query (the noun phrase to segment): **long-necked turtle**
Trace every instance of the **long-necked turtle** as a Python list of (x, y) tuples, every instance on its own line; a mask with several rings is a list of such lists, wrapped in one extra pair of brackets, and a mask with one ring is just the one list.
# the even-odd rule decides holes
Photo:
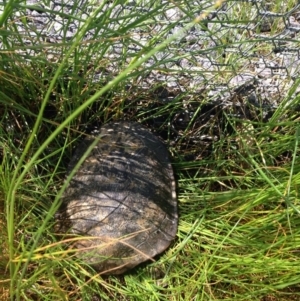
[[(70, 173), (82, 157), (87, 156), (74, 175), (63, 195), (62, 206), (59, 223), (66, 229), (67, 224), (70, 233), (81, 236), (72, 246), (78, 249), (77, 253), (84, 261), (93, 266), (99, 271), (108, 274), (120, 274), (153, 257), (165, 250), (170, 244), (176, 235), (178, 218), (177, 213), (177, 203), (174, 176), (167, 149), (163, 142), (140, 124), (127, 122), (111, 122), (101, 127), (97, 135), (91, 135), (84, 139), (75, 152), (69, 166)], [(87, 154), (89, 147), (91, 151)]]

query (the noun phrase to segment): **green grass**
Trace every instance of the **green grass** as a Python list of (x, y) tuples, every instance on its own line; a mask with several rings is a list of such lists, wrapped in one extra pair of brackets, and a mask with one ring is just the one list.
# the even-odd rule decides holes
[[(0, 53), (0, 154), (1, 158), (0, 177), (0, 300), (106, 300), (241, 300), (274, 301), (300, 300), (300, 273), (299, 269), (300, 225), (298, 188), (300, 184), (299, 140), (299, 113), (293, 109), (299, 105), (299, 96), (293, 97), (293, 91), (300, 85), (297, 81), (270, 120), (263, 122), (259, 113), (254, 120), (241, 120), (236, 118), (230, 108), (210, 118), (203, 117), (204, 124), (199, 123), (201, 109), (210, 101), (204, 96), (191, 93), (178, 94), (171, 102), (162, 103), (154, 97), (161, 85), (146, 91), (139, 88), (139, 77), (150, 71), (143, 66), (146, 60), (169, 45), (177, 36), (164, 40), (164, 33), (158, 33), (136, 54), (130, 53), (129, 47), (134, 38), (127, 33), (134, 28), (146, 28), (164, 8), (163, 4), (155, 5), (148, 14), (139, 14), (136, 19), (129, 15), (116, 20), (107, 12), (97, 24), (92, 13), (72, 41), (51, 45), (41, 41), (31, 47), (39, 56), (22, 52), (29, 47), (22, 43), (24, 36), (18, 35), (11, 19), (12, 10), (18, 8), (18, 3), (12, 0), (0, 18), (0, 32), (7, 35)], [(102, 276), (76, 258), (71, 250), (65, 250), (63, 242), (54, 229), (54, 218), (64, 186), (65, 172), (74, 147), (89, 126), (119, 119), (133, 120), (140, 122), (161, 134), (168, 144), (177, 180), (179, 208), (179, 225), (177, 237), (169, 249), (153, 262), (145, 263), (123, 276)], [(107, 73), (97, 81), (93, 81), (93, 75), (111, 64), (106, 55), (116, 40), (123, 42), (122, 55), (118, 62), (119, 72)], [(183, 109), (182, 103), (194, 109), (194, 114), (187, 125), (178, 134), (176, 142), (169, 124)], [(106, 32), (89, 44), (81, 41), (88, 29), (96, 26)], [(201, 144), (197, 139), (203, 134), (218, 135), (218, 140)], [(223, 80), (231, 71), (225, 67), (213, 78)], [(110, 31), (108, 22), (122, 22), (119, 32)], [(18, 45), (11, 43), (11, 34), (15, 34), (22, 41)], [(247, 16), (248, 5), (241, 5), (241, 18)], [(47, 58), (47, 52), (54, 49), (57, 53), (52, 61)], [(241, 69), (243, 64), (237, 57), (229, 56)], [(273, 12), (278, 12), (280, 4), (276, 2)], [(189, 11), (184, 11), (184, 1), (180, 5), (187, 16)], [(173, 72), (176, 77), (176, 70), (161, 70), (165, 72)], [(202, 24), (200, 17), (193, 22)], [(161, 61), (153, 69), (159, 69)], [(292, 7), (296, 2), (288, 1)], [(224, 37), (229, 42), (232, 37)]]

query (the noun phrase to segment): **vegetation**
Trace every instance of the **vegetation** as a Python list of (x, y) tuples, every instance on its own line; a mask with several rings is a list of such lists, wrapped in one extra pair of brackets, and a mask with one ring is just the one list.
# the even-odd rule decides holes
[[(27, 7), (14, 0), (10, 0), (6, 5), (0, 17), (0, 32), (3, 40), (0, 54), (0, 238), (0, 300), (106, 300), (246, 300), (269, 301), (300, 300), (299, 252), (300, 248), (300, 211), (298, 189), (300, 182), (299, 141), (300, 137), (299, 118), (299, 97), (294, 94), (299, 84), (298, 79), (269, 119), (264, 119), (258, 112), (252, 119), (239, 119), (230, 109), (216, 112), (207, 120), (203, 111), (210, 99), (196, 94), (180, 93), (170, 101), (162, 102), (155, 97), (160, 86), (146, 91), (138, 86), (139, 78), (150, 71), (144, 64), (148, 59), (171, 43), (181, 33), (176, 33), (166, 40), (152, 39), (136, 54), (129, 53), (126, 45), (129, 30), (146, 26), (149, 19), (161, 12), (164, 4), (154, 6), (150, 12), (135, 19), (133, 15), (119, 20), (112, 18), (107, 12), (97, 24), (106, 34), (94, 42), (86, 43), (83, 38), (90, 28), (96, 28), (93, 13), (85, 20), (73, 39), (52, 45), (45, 42), (29, 46), (25, 41), (26, 34), (17, 31), (14, 19), (10, 19), (15, 10)], [(169, 249), (154, 261), (142, 265), (123, 276), (102, 276), (76, 258), (73, 251), (65, 248), (64, 240), (55, 233), (55, 215), (64, 187), (65, 171), (77, 141), (93, 127), (117, 119), (135, 120), (142, 123), (163, 138), (169, 146), (177, 181), (180, 219), (177, 238)], [(110, 62), (106, 55), (116, 39), (124, 42), (118, 72), (106, 72)], [(123, 31), (113, 33), (107, 26), (107, 22), (118, 22), (123, 19)], [(199, 25), (208, 13), (208, 9), (186, 27)], [(193, 115), (186, 122), (182, 121), (185, 109), (193, 107)], [(202, 134), (213, 134), (217, 139), (200, 141)], [(172, 126), (179, 121), (182, 128), (174, 134)], [(240, 3), (244, 11), (237, 15), (246, 15), (247, 4)], [(223, 1), (210, 4), (211, 10), (221, 5)], [(12, 43), (12, 34), (19, 43)], [(288, 1), (292, 7), (296, 2)], [(31, 25), (23, 20), (24, 26)]]

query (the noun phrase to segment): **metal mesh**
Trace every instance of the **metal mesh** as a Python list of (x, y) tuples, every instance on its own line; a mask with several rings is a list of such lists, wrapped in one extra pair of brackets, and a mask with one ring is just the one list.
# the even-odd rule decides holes
[[(98, 60), (91, 75), (94, 81), (99, 81), (105, 77), (119, 73), (139, 52), (144, 53), (173, 35), (179, 34), (164, 50), (158, 52), (142, 66), (142, 70), (133, 83), (146, 90), (153, 87), (163, 87), (168, 93), (161, 93), (160, 98), (173, 98), (182, 93), (188, 96), (200, 94), (211, 101), (220, 101), (224, 104), (232, 103), (234, 95), (238, 95), (251, 104), (260, 107), (278, 106), (289, 90), (299, 74), (299, 57), (300, 5), (296, 1), (265, 1), (261, 0), (239, 1), (235, 0), (223, 2), (217, 9), (211, 10), (215, 1), (115, 1), (99, 2), (83, 0), (57, 0), (43, 1), (32, 0), (15, 4), (14, 11), (8, 22), (22, 37), (21, 41), (12, 31), (3, 32), (2, 37), (11, 44), (10, 51), (14, 50), (27, 59), (34, 55), (52, 61), (59, 61), (66, 50), (66, 42), (72, 42), (79, 30), (84, 30), (81, 40), (83, 48), (89, 49), (90, 45), (97, 43), (102, 44), (101, 67)], [(184, 31), (185, 26), (201, 15), (205, 16), (202, 21)], [(84, 28), (85, 20), (94, 13), (93, 21), (88, 28)], [(5, 43), (1, 42), (2, 53), (5, 53)], [(4, 2), (0, 6), (3, 11)], [(86, 63), (82, 56), (82, 64)]]

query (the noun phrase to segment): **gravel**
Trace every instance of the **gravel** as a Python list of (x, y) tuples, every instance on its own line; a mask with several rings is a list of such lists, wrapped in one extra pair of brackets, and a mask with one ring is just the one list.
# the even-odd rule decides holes
[[(44, 1), (30, 0), (25, 3), (15, 4), (12, 16), (8, 21), (16, 26), (16, 30), (23, 38), (22, 42), (18, 41), (13, 33), (9, 32), (7, 39), (15, 51), (29, 60), (33, 56), (41, 56), (50, 61), (59, 61), (63, 55), (61, 44), (67, 41), (71, 42), (80, 29), (82, 29), (88, 17), (94, 14), (93, 21), (82, 37), (83, 46), (96, 42), (105, 44), (104, 39), (112, 39), (104, 55), (107, 60), (104, 67), (100, 68), (92, 75), (92, 80), (96, 82), (119, 73), (124, 67), (124, 61), (120, 60), (126, 50), (126, 61), (127, 65), (143, 48), (152, 47), (176, 34), (176, 38), (166, 48), (158, 52), (142, 66), (144, 71), (134, 84), (146, 91), (155, 86), (162, 86), (169, 92), (161, 97), (163, 101), (170, 101), (185, 92), (187, 96), (194, 96), (204, 91), (211, 102), (217, 102), (222, 106), (230, 105), (233, 97), (240, 93), (246, 103), (264, 108), (276, 108), (285, 96), (299, 74), (299, 49), (298, 45), (300, 26), (300, 3), (290, 8), (282, 1), (280, 9), (273, 4), (267, 4), (262, 1), (228, 1), (216, 8), (212, 8), (211, 1), (193, 1), (182, 4), (168, 1), (128, 1), (124, 4), (120, 1), (94, 1), (72, 0)], [(203, 15), (203, 21), (187, 29), (186, 27), (195, 17)], [(241, 6), (247, 6), (247, 16), (242, 15)], [(134, 22), (140, 23), (133, 29), (127, 27)], [(104, 15), (109, 16), (103, 24)], [(4, 43), (0, 47), (5, 51)], [(3, 10), (4, 2), (0, 6)]]

